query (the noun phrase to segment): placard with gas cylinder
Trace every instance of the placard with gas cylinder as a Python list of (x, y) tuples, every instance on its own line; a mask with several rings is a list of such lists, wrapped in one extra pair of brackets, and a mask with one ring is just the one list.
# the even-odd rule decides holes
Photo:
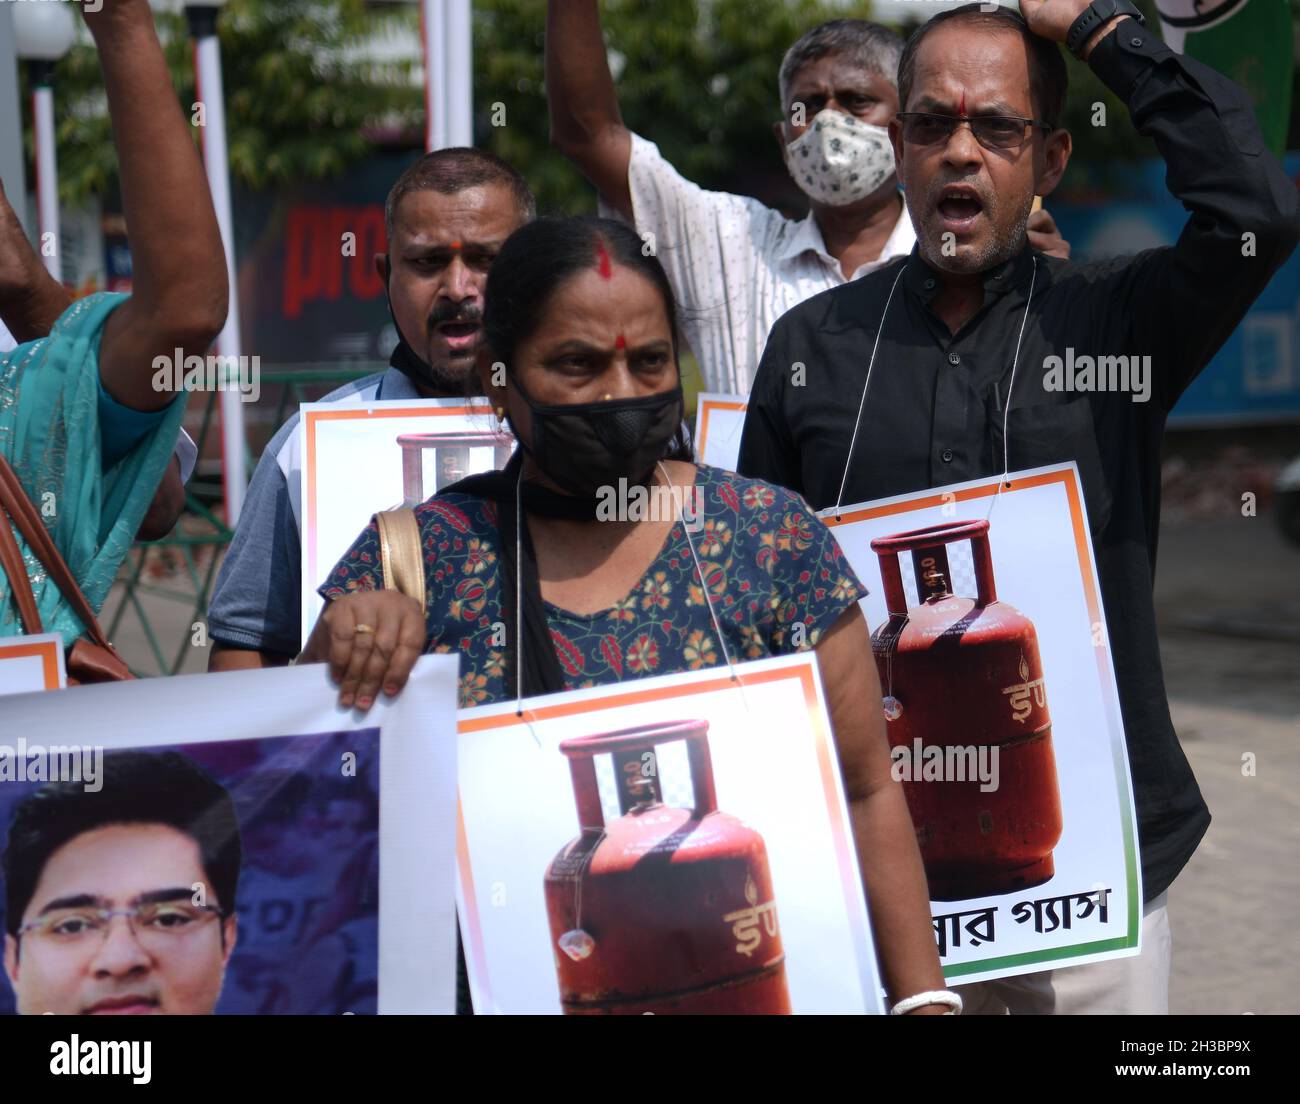
[(1028, 470), (980, 480), (822, 512), (870, 595), (861, 602), (871, 630), (894, 775), (903, 785), (929, 880), (936, 939), (948, 982), (970, 982), (1138, 954), (1142, 898), (1133, 801), (1120, 708), (1078, 469), (1072, 464)]
[(459, 727), (458, 907), (475, 1012), (593, 1014), (883, 1012), (883, 1003), (860, 874), (815, 658), (807, 653), (753, 662), (720, 667), (525, 700), (461, 711)]
[(514, 446), (513, 435), (500, 429), (485, 399), (304, 403), (300, 405), (303, 459), (301, 471), (302, 639), (307, 640), (324, 605), (316, 590), (377, 512), (416, 505), (465, 477), (506, 466)]

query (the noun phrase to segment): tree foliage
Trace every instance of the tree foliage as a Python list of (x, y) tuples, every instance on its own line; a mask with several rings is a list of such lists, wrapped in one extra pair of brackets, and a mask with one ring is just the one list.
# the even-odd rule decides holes
[[(703, 186), (801, 201), (785, 176), (770, 125), (780, 117), (776, 73), (785, 49), (803, 32), (828, 17), (872, 17), (868, 0), (604, 0), (603, 20), (624, 119), (630, 127), (659, 144), (663, 154), (687, 176)], [(335, 176), (366, 157), (396, 133), (416, 148), (423, 134), (423, 99), (407, 64), (369, 62), (360, 47), (384, 21), (394, 21), (399, 33), (419, 36), (417, 5), (370, 5), (363, 0), (232, 0), (220, 20), (231, 171), (236, 184), (256, 189)], [(546, 210), (575, 212), (592, 209), (593, 193), (574, 168), (550, 148), (544, 81), (545, 0), (475, 0), (473, 66), (476, 139), (524, 171)], [(112, 191), (116, 164), (95, 51), (86, 38), (56, 69), (61, 191), (67, 203)], [(1075, 138), (1075, 163), (1094, 170), (1069, 174), (1097, 183), (1132, 159), (1155, 154), (1154, 146), (1136, 133), (1121, 102), (1084, 65), (1067, 56), (1071, 81), (1065, 120)], [(186, 106), (194, 102), (192, 55), (182, 15), (157, 16), (178, 96)], [(1093, 123), (1095, 103), (1105, 103), (1106, 126)], [(1151, 0), (1138, 0), (1154, 20)], [(898, 28), (906, 34), (918, 21)]]
[[(707, 187), (752, 192), (754, 171), (783, 171), (770, 126), (781, 117), (776, 75), (783, 52), (805, 30), (830, 17), (867, 15), (870, 3), (834, 4), (819, 0), (644, 0), (606, 0), (601, 10), (624, 121), (631, 128), (658, 143), (665, 157), (689, 178)], [(592, 191), (574, 168), (550, 148), (543, 71), (545, 0), (485, 0), (475, 5), (475, 102), (478, 112), (476, 131), (483, 144), (525, 171), (544, 209), (577, 212), (592, 208)], [(491, 105), (505, 106), (507, 126), (491, 126)]]
[[(411, 82), (410, 65), (399, 62), (376, 63), (357, 53), (357, 44), (376, 31), (382, 20), (396, 20), (413, 35), (418, 35), (417, 9), (396, 7), (389, 11), (368, 7), (363, 0), (232, 0), (219, 21), (231, 176), (238, 183), (256, 189), (336, 175), (375, 150), (374, 126), (382, 125), (418, 135), (423, 123), (423, 96)], [(55, 70), (61, 196), (69, 204), (112, 191), (117, 167), (97, 54), (86, 35)], [(160, 13), (155, 17), (177, 94), (188, 112), (196, 100), (192, 50), (184, 15)]]
[[(664, 156), (688, 178), (704, 186), (750, 194), (777, 191), (797, 205), (803, 200), (787, 181), (770, 125), (781, 117), (776, 73), (785, 51), (800, 34), (826, 19), (841, 17), (872, 18), (871, 0), (654, 0), (605, 0), (602, 6), (607, 45), (613, 60), (621, 109), (627, 125), (658, 144)], [(475, 5), (475, 102), (478, 112), (476, 132), (482, 144), (523, 169), (545, 209), (576, 212), (592, 208), (592, 190), (565, 160), (549, 148), (543, 69), (545, 0), (478, 0)], [(1136, 133), (1121, 102), (1081, 63), (1066, 55), (1071, 79), (1065, 123), (1074, 131), (1076, 160), (1106, 167), (1155, 153), (1154, 145)], [(1103, 128), (1092, 124), (1093, 103), (1105, 102), (1107, 123)], [(492, 105), (505, 107), (506, 126), (491, 125)], [(905, 34), (920, 23), (919, 19), (894, 28)]]

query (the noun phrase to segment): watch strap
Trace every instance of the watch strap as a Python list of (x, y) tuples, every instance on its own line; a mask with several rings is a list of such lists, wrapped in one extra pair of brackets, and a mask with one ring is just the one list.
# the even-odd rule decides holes
[(1121, 15), (1126, 15), (1137, 20), (1141, 24), (1145, 24), (1145, 18), (1139, 9), (1128, 0), (1094, 0), (1076, 19), (1067, 32), (1066, 45), (1070, 52), (1077, 58), (1081, 58), (1084, 47), (1093, 34), (1112, 18)]

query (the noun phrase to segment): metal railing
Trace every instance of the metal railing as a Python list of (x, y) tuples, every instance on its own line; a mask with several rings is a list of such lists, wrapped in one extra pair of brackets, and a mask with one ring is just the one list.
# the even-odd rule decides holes
[[(220, 470), (196, 473), (187, 486), (184, 512), (170, 535), (155, 542), (137, 542), (124, 562), (101, 618), (108, 634), (137, 676), (179, 674), (196, 647), (207, 647), (206, 617), (208, 604), (224, 551), (234, 534), (222, 513), (223, 489)], [(261, 371), (262, 390), (280, 385), (282, 389), (269, 422), (277, 429), (305, 402), (315, 401), (338, 386), (383, 369), (387, 365), (369, 363), (344, 367), (334, 364), (304, 364)], [(196, 442), (202, 458), (210, 435), (216, 432), (220, 393), (209, 393)], [(245, 442), (248, 472), (253, 472), (256, 458)]]

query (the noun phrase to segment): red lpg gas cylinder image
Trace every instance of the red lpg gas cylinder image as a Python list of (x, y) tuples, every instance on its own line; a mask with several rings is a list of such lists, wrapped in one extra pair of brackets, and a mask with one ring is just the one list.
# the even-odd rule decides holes
[[(546, 871), (544, 889), (563, 1009), (566, 1014), (715, 1013), (790, 1013), (783, 952), (765, 843), (758, 833), (731, 815), (718, 811), (706, 721), (695, 720), (645, 726), (568, 740), (559, 749), (569, 760), (581, 834), (560, 850)], [(694, 808), (672, 808), (663, 803), (655, 745), (686, 740)], [(598, 791), (595, 755), (611, 753), (622, 815), (606, 824)]]
[[(889, 618), (871, 637), (882, 688), (891, 749), (906, 748), (913, 774), (903, 784), (934, 900), (952, 900), (1006, 893), (1041, 884), (1055, 874), (1052, 853), (1062, 834), (1062, 812), (1036, 627), (1021, 612), (997, 598), (986, 520), (942, 524), (873, 540), (870, 547), (878, 554)], [(978, 594), (976, 598), (953, 596), (947, 544), (970, 539)], [(920, 604), (908, 609), (897, 554), (911, 552)], [(996, 763), (997, 788), (989, 789), (969, 768), (981, 758)], [(925, 780), (922, 764), (943, 762), (942, 780)]]
[[(471, 449), (493, 448), (495, 467), (502, 468), (508, 462), (513, 444), (513, 437), (507, 433), (452, 432), (448, 433), (423, 433), (398, 435), (397, 442), (402, 451), (403, 507), (416, 506), (430, 496), (473, 473), (471, 462)], [(433, 451), (435, 459), (434, 467), (435, 485), (426, 495), (424, 475), (425, 452)]]

